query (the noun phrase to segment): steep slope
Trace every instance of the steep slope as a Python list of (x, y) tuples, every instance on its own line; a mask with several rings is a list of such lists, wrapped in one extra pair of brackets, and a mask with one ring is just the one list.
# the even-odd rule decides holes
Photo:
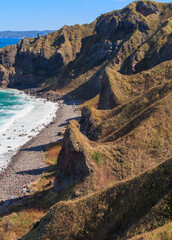
[[(145, 232), (152, 230), (169, 223), (172, 219), (171, 206), (172, 174), (171, 169), (171, 161), (172, 121), (172, 86), (171, 77), (166, 69), (163, 76), (155, 80), (154, 77), (159, 71), (158, 65), (157, 67), (137, 75), (133, 84), (137, 94), (133, 96), (128, 95), (126, 101), (118, 107), (108, 110), (99, 110), (85, 106), (82, 111), (83, 117), (79, 124), (72, 120), (66, 131), (63, 146), (57, 164), (57, 173), (55, 183), (55, 191), (60, 192), (66, 191), (71, 191), (71, 198), (79, 197), (78, 200), (69, 201), (57, 203), (35, 228), (32, 229), (23, 239), (95, 239), (128, 239), (138, 234), (145, 236)], [(144, 87), (145, 74), (148, 73), (148, 88), (138, 88), (140, 80)], [(170, 63), (168, 62), (163, 64), (169, 69)], [(152, 78), (154, 81), (149, 85)], [(82, 195), (87, 195), (83, 199)]]
[[(2, 84), (11, 87), (23, 85), (28, 86), (35, 86), (47, 78), (47, 77), (55, 75), (63, 66), (68, 64), (71, 61), (75, 59), (76, 55), (80, 51), (82, 44), (82, 39), (92, 34), (93, 30), (94, 22), (93, 24), (80, 26), (81, 25), (77, 25), (70, 27), (64, 27), (58, 31), (50, 33), (44, 37), (39, 36), (38, 38), (29, 39), (29, 38), (22, 39), (17, 45), (13, 46), (9, 46), (0, 50), (0, 64), (5, 68), (2, 72), (9, 74), (9, 79), (4, 77)], [(11, 71), (13, 71), (11, 75)]]
[[(155, 168), (131, 180), (114, 185), (109, 188), (78, 200), (65, 202), (61, 202), (52, 207), (48, 215), (43, 218), (36, 229), (34, 229), (23, 238), (23, 240), (49, 239), (53, 240), (68, 239), (117, 239), (118, 234), (124, 233), (135, 223), (143, 216), (151, 210), (168, 192), (171, 188), (172, 178), (171, 170), (172, 164), (171, 158)], [(170, 215), (165, 218), (166, 222), (172, 216), (170, 211)], [(159, 217), (163, 217), (164, 212), (159, 213)], [(169, 202), (167, 201), (170, 207), (170, 199)]]
[[(25, 39), (16, 46), (6, 48), (1, 51), (1, 73), (4, 85), (13, 86), (25, 84), (40, 85), (46, 90), (52, 89), (63, 95), (89, 101), (89, 107), (83, 102), (82, 117), (79, 122), (72, 120), (67, 127), (64, 137), (63, 145), (57, 161), (57, 171), (54, 186), (54, 191), (65, 196), (68, 201), (57, 203), (50, 211), (23, 239), (39, 239), (43, 240), (68, 239), (127, 239), (170, 223), (172, 216), (171, 211), (172, 171), (171, 160), (172, 150), (171, 146), (172, 138), (172, 46), (171, 38), (172, 22), (172, 3), (164, 4), (151, 1), (135, 1), (123, 9), (102, 15), (91, 24), (80, 26), (65, 27), (58, 31), (37, 39)], [(9, 75), (9, 82), (5, 80)]]
[(115, 70), (114, 66), (107, 66), (102, 74), (101, 83), (99, 103), (99, 109), (110, 109), (122, 104), (130, 99), (138, 96), (141, 94), (143, 94), (150, 89), (156, 86), (164, 83), (172, 78), (172, 61), (166, 61), (146, 71), (132, 75), (123, 75)]
[(55, 190), (59, 192), (67, 185), (78, 182), (78, 180), (87, 182), (87, 191), (91, 185), (91, 189), (98, 189), (102, 187), (102, 183), (106, 183), (109, 181), (117, 181), (130, 178), (158, 164), (171, 156), (172, 128), (172, 81), (168, 79), (163, 78), (163, 83), (144, 92), (135, 98), (132, 97), (122, 105), (111, 110), (98, 110), (88, 107), (82, 108), (82, 118), (80, 122), (81, 126), (73, 122), (71, 122), (65, 135), (63, 148), (58, 160), (56, 180), (55, 183)]
[[(171, 27), (172, 5), (170, 4), (142, 1), (138, 1), (129, 5), (124, 9), (105, 14), (96, 19), (93, 23), (84, 25), (66, 26), (58, 31), (51, 33), (44, 37), (40, 37), (36, 39), (24, 39), (16, 46), (8, 47), (0, 50), (0, 59), (1, 69), (0, 80), (1, 86), (18, 87), (30, 87), (41, 86), (46, 90), (51, 89), (58, 90), (61, 95), (68, 93), (80, 86), (79, 92), (76, 91), (73, 95), (83, 98), (90, 98), (96, 95), (100, 90), (101, 73), (104, 69), (106, 65), (113, 65), (115, 69), (123, 74), (131, 74), (148, 69), (160, 63), (171, 59), (171, 48), (172, 44), (171, 39)], [(82, 84), (86, 84), (88, 90), (88, 94), (85, 93), (81, 94)]]

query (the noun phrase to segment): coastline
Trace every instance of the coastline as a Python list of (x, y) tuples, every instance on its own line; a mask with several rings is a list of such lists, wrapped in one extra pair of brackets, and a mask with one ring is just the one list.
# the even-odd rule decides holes
[(24, 90), (24, 92), (38, 98), (44, 98), (46, 102), (46, 100), (56, 102), (58, 103), (58, 107), (56, 112), (56, 116), (51, 123), (45, 126), (40, 132), (21, 147), (18, 151), (12, 158), (8, 166), (0, 175), (0, 202), (8, 200), (14, 198), (20, 197), (25, 195), (22, 189), (27, 189), (27, 185), (28, 186), (42, 175), (46, 167), (45, 163), (43, 161), (43, 152), (49, 144), (57, 141), (62, 138), (57, 133), (62, 131), (63, 125), (66, 122), (70, 119), (75, 118), (80, 116), (80, 112), (76, 111), (74, 107), (75, 103), (73, 101), (73, 104), (69, 101), (65, 103), (61, 101), (58, 97), (52, 99), (45, 94), (41, 95), (36, 93), (36, 91), (30, 92)]
[(34, 97), (36, 96), (26, 94), (22, 91), (19, 91), (15, 89), (7, 89), (4, 91), (0, 92), (0, 123), (1, 127), (0, 132), (0, 175), (9, 164), (11, 159), (17, 152), (22, 146), (35, 136), (46, 126), (55, 118), (58, 107), (58, 103), (50, 101), (45, 101), (45, 99), (39, 98)]

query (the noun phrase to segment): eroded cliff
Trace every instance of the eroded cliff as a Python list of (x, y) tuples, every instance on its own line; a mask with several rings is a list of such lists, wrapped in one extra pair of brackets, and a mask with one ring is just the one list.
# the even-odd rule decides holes
[[(61, 29), (45, 36), (33, 39), (23, 39), (15, 46), (9, 46), (0, 50), (0, 85), (11, 87), (32, 87), (41, 86), (45, 89), (49, 89), (60, 90), (61, 95), (68, 93), (77, 88), (82, 88), (82, 84), (87, 84), (88, 90), (88, 94), (83, 94), (79, 91), (80, 98), (91, 98), (100, 91), (101, 70), (103, 72), (106, 66), (114, 66), (117, 71), (123, 74), (133, 74), (151, 68), (160, 63), (171, 59), (171, 50), (172, 46), (171, 37), (171, 26), (172, 28), (171, 13), (172, 5), (153, 2), (134, 2), (123, 9), (102, 15), (90, 24), (70, 26), (65, 26)], [(91, 96), (89, 94), (92, 88), (96, 89)], [(118, 104), (112, 94), (111, 98), (113, 99), (114, 103)]]

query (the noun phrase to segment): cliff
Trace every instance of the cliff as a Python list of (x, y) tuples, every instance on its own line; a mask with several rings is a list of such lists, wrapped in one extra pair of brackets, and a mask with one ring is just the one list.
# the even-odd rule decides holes
[[(149, 69), (160, 63), (171, 59), (171, 50), (172, 46), (171, 37), (171, 11), (172, 7), (171, 4), (164, 4), (153, 2), (143, 2), (134, 2), (123, 9), (102, 15), (90, 24), (70, 26), (65, 26), (61, 29), (43, 37), (30, 39), (23, 39), (15, 46), (8, 47), (0, 50), (1, 77), (0, 82), (1, 86), (16, 87), (29, 87), (42, 86), (45, 90), (48, 89), (60, 90), (61, 95), (69, 93), (73, 90), (79, 88), (79, 97), (84, 99), (94, 97), (100, 90), (100, 83), (101, 77), (107, 65), (112, 66), (119, 72), (123, 74), (132, 74)], [(81, 94), (80, 90), (84, 83), (88, 88), (88, 94)], [(114, 97), (114, 104), (117, 104)], [(76, 96), (76, 90), (74, 95)]]
[[(167, 197), (166, 195), (171, 188), (171, 178), (170, 171), (172, 164), (170, 159), (152, 170), (130, 180), (119, 184), (116, 184), (107, 189), (77, 200), (65, 202), (65, 201), (58, 203), (51, 208), (49, 212), (38, 225), (36, 229), (32, 229), (26, 236), (21, 239), (26, 240), (49, 239), (53, 240), (70, 239), (129, 239), (132, 235), (133, 228), (138, 229), (134, 232), (142, 232), (146, 225), (146, 221), (139, 222), (141, 216), (144, 216), (145, 211), (149, 217), (149, 230), (152, 226), (151, 225), (153, 220), (156, 223), (160, 218), (168, 221), (168, 207), (171, 208), (171, 193)], [(125, 233), (129, 231), (127, 236), (120, 233)], [(151, 213), (152, 215), (152, 221), (151, 220)]]
[[(172, 106), (172, 42), (171, 38), (172, 26), (172, 3), (159, 3), (152, 1), (136, 1), (121, 10), (111, 12), (100, 16), (93, 23), (84, 25), (66, 26), (58, 31), (36, 39), (23, 39), (15, 46), (2, 49), (0, 53), (0, 69), (1, 85), (17, 87), (40, 86), (43, 91), (53, 90), (65, 97), (79, 98), (83, 100), (81, 113), (83, 117), (78, 121), (74, 120), (70, 121), (66, 129), (61, 150), (57, 160), (55, 180), (53, 190), (57, 194), (56, 203), (22, 240), (52, 239), (128, 239), (140, 234), (144, 237), (145, 232), (157, 229), (157, 237), (160, 230), (171, 225), (172, 214), (171, 199), (171, 178)], [(166, 234), (171, 234), (168, 230)]]

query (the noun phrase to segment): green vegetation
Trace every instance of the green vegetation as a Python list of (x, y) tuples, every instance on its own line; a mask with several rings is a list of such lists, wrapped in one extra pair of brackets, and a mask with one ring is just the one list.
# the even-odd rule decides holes
[(100, 152), (97, 151), (92, 154), (92, 158), (95, 160), (98, 165), (102, 165), (103, 162), (102, 157)]

